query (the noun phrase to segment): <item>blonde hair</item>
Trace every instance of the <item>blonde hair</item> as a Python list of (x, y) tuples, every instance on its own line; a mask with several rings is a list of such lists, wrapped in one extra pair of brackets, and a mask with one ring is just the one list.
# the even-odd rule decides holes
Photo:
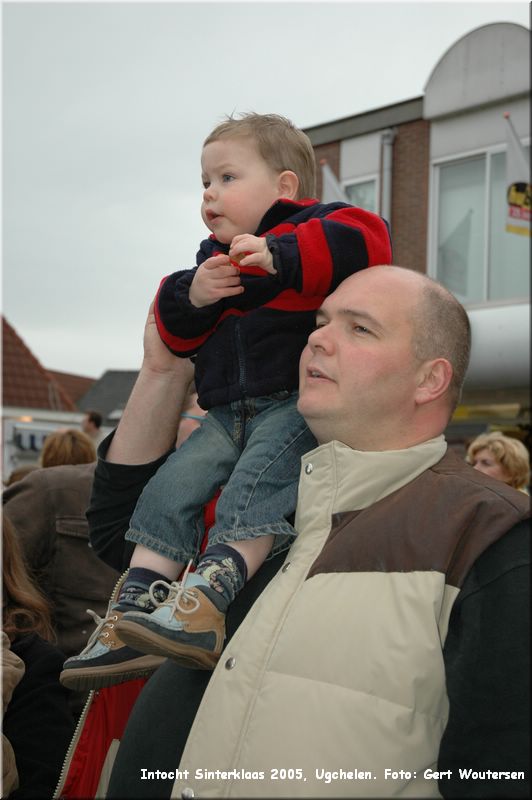
[(294, 172), (300, 180), (296, 199), (313, 198), (316, 194), (316, 162), (314, 152), (309, 138), (288, 119), (276, 114), (260, 114), (249, 112), (240, 115), (238, 119), (231, 115), (214, 129), (204, 141), (203, 146), (224, 138), (248, 137), (255, 142), (260, 155), (272, 170), (278, 173), (288, 170)]
[(530, 458), (528, 450), (523, 443), (514, 437), (510, 437), (499, 431), (480, 435), (469, 445), (466, 456), (466, 461), (472, 464), (477, 453), (486, 448), (508, 476), (507, 483), (514, 488), (521, 489), (528, 485), (530, 474)]
[(49, 641), (55, 641), (55, 635), (52, 627), (50, 607), (47, 600), (35, 585), (29, 576), (15, 531), (8, 517), (4, 515), (3, 521), (2, 540), (3, 616), (2, 622), (4, 631), (12, 642), (18, 636), (36, 632)]
[(50, 467), (62, 465), (68, 465), (90, 463), (96, 460), (96, 452), (94, 444), (86, 434), (76, 429), (68, 429), (61, 431), (57, 431), (46, 437), (41, 453), (40, 460), (42, 467)]

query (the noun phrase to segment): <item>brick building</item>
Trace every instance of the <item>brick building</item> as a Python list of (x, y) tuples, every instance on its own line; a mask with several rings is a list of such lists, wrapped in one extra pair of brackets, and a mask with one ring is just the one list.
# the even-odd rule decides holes
[(506, 165), (508, 113), (525, 154), (530, 152), (530, 44), (528, 28), (510, 23), (496, 23), (476, 29), (454, 43), (439, 59), (426, 81), (423, 96), (305, 129), (313, 144), (318, 162), (325, 160), (335, 174), (349, 202), (379, 212), (390, 224), (394, 248), (394, 263), (428, 274), (445, 284), (464, 304), (471, 319), (473, 338), (471, 363), (463, 400), (447, 433), (450, 441), (462, 442), (488, 428), (502, 428), (530, 443), (530, 236), (506, 232)]

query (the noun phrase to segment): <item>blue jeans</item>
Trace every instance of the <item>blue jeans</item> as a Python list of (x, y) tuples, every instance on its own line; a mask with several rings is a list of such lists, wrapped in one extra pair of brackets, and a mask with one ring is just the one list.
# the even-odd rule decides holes
[(220, 487), (225, 486), (216, 506), (216, 521), (209, 533), (209, 545), (252, 539), (262, 535), (275, 534), (275, 540), (271, 556), (287, 548), (296, 532), (286, 519), (294, 512), (296, 506), (301, 456), (316, 446), (316, 441), (296, 408), (297, 392), (280, 392), (270, 396), (249, 398), (210, 410), (201, 426), (172, 454), (144, 488), (131, 519), (126, 538), (177, 562), (186, 562), (197, 557), (204, 534), (203, 508)]

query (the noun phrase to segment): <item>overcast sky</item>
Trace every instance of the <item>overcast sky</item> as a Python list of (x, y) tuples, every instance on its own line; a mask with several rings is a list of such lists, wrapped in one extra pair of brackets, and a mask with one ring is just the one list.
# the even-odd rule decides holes
[(3, 3), (3, 313), (45, 367), (98, 378), (107, 369), (136, 369), (140, 366), (142, 329), (148, 305), (163, 275), (194, 265), (198, 243), (208, 234), (200, 219), (201, 185), (199, 163), (202, 139), (227, 113), (251, 110), (284, 114), (304, 128), (421, 95), (434, 65), (457, 39), (483, 24), (506, 21), (529, 25), (529, 2), (450, 2), (442, 3), (328, 2)]

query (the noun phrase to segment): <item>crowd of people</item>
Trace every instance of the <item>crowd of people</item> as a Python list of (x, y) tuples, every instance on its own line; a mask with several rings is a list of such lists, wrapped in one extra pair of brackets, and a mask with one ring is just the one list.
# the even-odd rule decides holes
[[(202, 217), (212, 235), (200, 246), (197, 267), (170, 275), (161, 285), (145, 324), (143, 365), (117, 428), (95, 448), (85, 432), (59, 431), (46, 439), (40, 467), (4, 490), (9, 542), (18, 540), (32, 576), (22, 579), (28, 593), (4, 592), (5, 659), (9, 669), (6, 721), (30, 668), (16, 648), (20, 637), (34, 636), (44, 648), (52, 627), (66, 663), (55, 662), (49, 697), (57, 705), (55, 753), (43, 753), (56, 779), (82, 699), (91, 688), (118, 703), (132, 680), (146, 680), (110, 758), (102, 744), (106, 721), (92, 718), (81, 753), (72, 748), (63, 774), (88, 761), (106, 798), (217, 797), (529, 797), (529, 455), (523, 443), (500, 432), (481, 434), (462, 457), (448, 447), (444, 434), (460, 398), (469, 362), (471, 335), (466, 310), (441, 283), (392, 263), (389, 228), (377, 215), (340, 203), (315, 202), (314, 156), (309, 141), (287, 119), (251, 113), (221, 124), (204, 140)], [(4, 726), (8, 796), (23, 797), (28, 743), (13, 737)], [(95, 628), (84, 611), (90, 602)]]

